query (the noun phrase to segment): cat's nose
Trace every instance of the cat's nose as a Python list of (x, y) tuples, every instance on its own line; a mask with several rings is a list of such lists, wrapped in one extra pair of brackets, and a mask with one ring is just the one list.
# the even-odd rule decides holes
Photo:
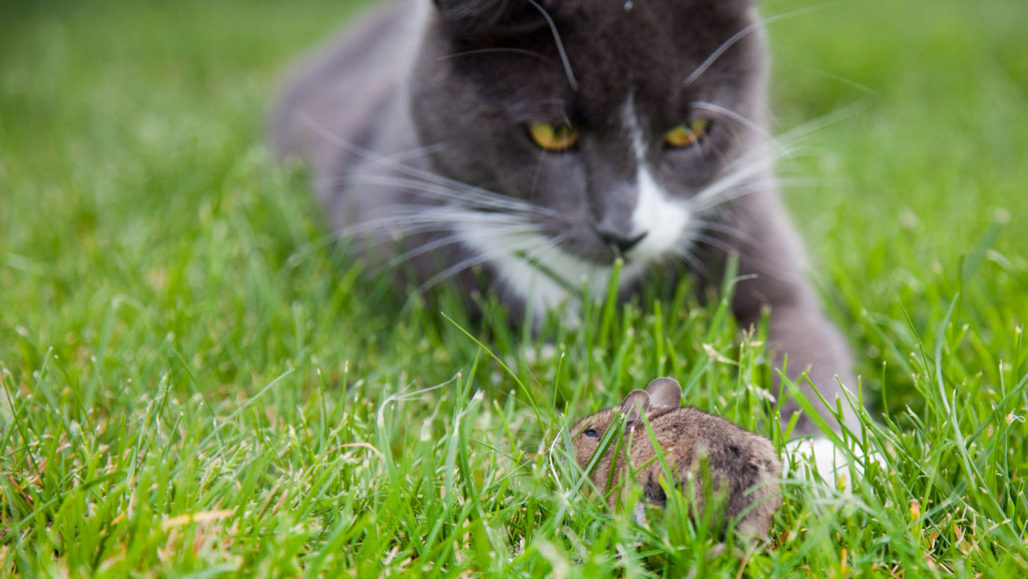
[(600, 228), (597, 228), (597, 234), (604, 243), (617, 251), (621, 254), (623, 254), (629, 251), (645, 238), (648, 232), (643, 232), (637, 235), (631, 236), (627, 236), (623, 234)]

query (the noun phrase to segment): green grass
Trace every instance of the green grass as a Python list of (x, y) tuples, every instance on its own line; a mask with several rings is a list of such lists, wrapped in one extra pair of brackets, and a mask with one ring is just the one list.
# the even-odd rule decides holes
[[(582, 477), (560, 451), (565, 422), (614, 402), (655, 375), (675, 374), (685, 386), (687, 402), (769, 434), (773, 429), (759, 386), (771, 378), (760, 335), (741, 334), (718, 300), (701, 307), (688, 291), (589, 309), (581, 329), (548, 328), (557, 356), (535, 356), (544, 339), (506, 330), (495, 307), (474, 323), (446, 290), (431, 305), (389, 291), (386, 279), (368, 281), (329, 237), (303, 177), (278, 168), (262, 146), (264, 110), (286, 64), (353, 13), (347, 2), (5, 2), (0, 16), (0, 575), (274, 576), (401, 573), (620, 576), (681, 575), (698, 564), (697, 576), (1025, 576), (1028, 572), (1026, 469), (1028, 354), (1022, 331), (1028, 306), (1028, 55), (1024, 47), (1028, 5), (1018, 0), (974, 4), (957, 0), (843, 1), (773, 24), (776, 130), (832, 119), (805, 140), (801, 155), (783, 164), (787, 200), (817, 264), (826, 307), (852, 341), (871, 415), (849, 446), (881, 453), (848, 496), (791, 478), (768, 546), (706, 560), (715, 539), (672, 509), (647, 530), (578, 490)], [(812, 5), (796, 0), (764, 0), (766, 15)], [(485, 343), (512, 371), (507, 372), (475, 342)]]

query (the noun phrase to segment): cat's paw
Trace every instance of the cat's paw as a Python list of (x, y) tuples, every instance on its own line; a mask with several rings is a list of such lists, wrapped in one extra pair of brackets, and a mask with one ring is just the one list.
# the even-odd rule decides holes
[[(866, 460), (859, 448), (848, 451), (836, 446), (830, 439), (819, 437), (789, 441), (786, 445), (784, 458), (785, 476), (792, 475), (820, 482), (831, 489), (847, 492), (852, 490), (853, 477), (862, 477)], [(868, 458), (881, 464), (881, 457), (873, 452)]]

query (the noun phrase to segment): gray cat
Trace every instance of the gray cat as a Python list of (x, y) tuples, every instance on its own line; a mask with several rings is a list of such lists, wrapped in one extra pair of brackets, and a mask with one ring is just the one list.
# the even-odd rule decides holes
[[(470, 291), (486, 282), (515, 312), (527, 307), (537, 317), (556, 307), (572, 313), (583, 283), (596, 295), (604, 293), (616, 258), (625, 262), (619, 280), (624, 295), (651, 281), (654, 267), (670, 272), (662, 281), (690, 271), (703, 281), (719, 282), (729, 253), (737, 253), (740, 277), (733, 300), (734, 313), (743, 326), (758, 322), (763, 308), (770, 308), (770, 343), (787, 360), (790, 378), (806, 372), (830, 402), (840, 393), (835, 377), (854, 385), (849, 352), (837, 329), (826, 319), (802, 270), (802, 250), (777, 194), (771, 166), (775, 155), (765, 127), (767, 53), (762, 25), (751, 0), (408, 0), (378, 8), (340, 39), (311, 56), (290, 77), (272, 119), (273, 146), (281, 156), (302, 158), (311, 166), (315, 188), (332, 224), (356, 242), (371, 261), (399, 250), (404, 268), (426, 286), (450, 278)], [(801, 434), (816, 430), (807, 416), (797, 424)]]

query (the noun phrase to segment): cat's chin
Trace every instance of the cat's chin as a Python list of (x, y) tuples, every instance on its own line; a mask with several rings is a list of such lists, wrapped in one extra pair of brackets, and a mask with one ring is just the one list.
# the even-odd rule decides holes
[[(576, 323), (582, 299), (602, 300), (607, 294), (615, 271), (614, 260), (604, 262), (592, 260), (572, 254), (559, 247), (555, 241), (541, 233), (520, 231), (510, 233), (501, 231), (488, 224), (465, 223), (458, 228), (457, 233), (466, 248), (474, 252), (483, 263), (488, 265), (504, 290), (523, 303), (538, 320), (552, 310), (557, 310), (568, 323)], [(639, 279), (656, 260), (652, 258), (631, 258), (623, 261), (617, 278), (619, 289), (623, 289)]]

